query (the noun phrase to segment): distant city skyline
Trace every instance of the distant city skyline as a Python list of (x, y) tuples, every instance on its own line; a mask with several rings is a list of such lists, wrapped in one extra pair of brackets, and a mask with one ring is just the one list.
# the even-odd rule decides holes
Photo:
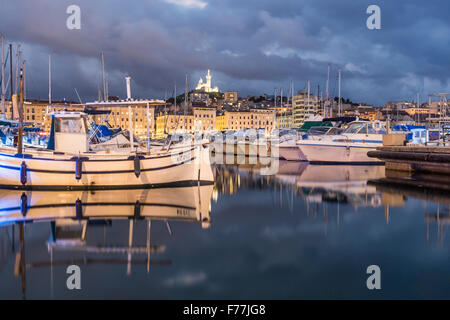
[[(342, 68), (342, 96), (351, 100), (379, 106), (389, 101), (416, 100), (418, 92), (422, 103), (429, 93), (450, 91), (448, 70), (450, 66), (448, 40), (450, 26), (447, 15), (450, 3), (437, 0), (432, 4), (417, 0), (407, 1), (286, 1), (252, 0), (248, 1), (176, 0), (129, 1), (109, 0), (90, 1), (80, 0), (76, 3), (81, 9), (81, 30), (70, 30), (66, 27), (67, 9), (73, 1), (30, 0), (18, 1), (0, 0), (0, 31), (6, 35), (6, 44), (13, 43), (15, 51), (19, 43), (27, 66), (27, 97), (46, 99), (48, 95), (48, 55), (52, 55), (52, 94), (54, 99), (78, 101), (75, 87), (84, 101), (97, 99), (98, 87), (102, 88), (100, 52), (104, 52), (110, 96), (126, 97), (125, 76), (131, 76), (133, 98), (163, 98), (172, 96), (174, 84), (177, 83), (178, 95), (185, 91), (185, 73), (189, 74), (189, 88), (194, 89), (199, 79), (210, 69), (213, 76), (213, 86), (219, 87), (221, 91), (238, 91), (240, 96), (269, 94), (273, 95), (274, 88), (289, 89), (291, 79), (295, 84), (295, 91), (305, 88), (307, 80), (311, 81), (312, 92), (316, 93), (318, 84), (325, 95), (328, 63), (331, 67), (329, 90), (332, 97), (337, 96), (337, 71)], [(381, 9), (381, 30), (370, 30), (366, 27), (367, 7), (376, 3)]]

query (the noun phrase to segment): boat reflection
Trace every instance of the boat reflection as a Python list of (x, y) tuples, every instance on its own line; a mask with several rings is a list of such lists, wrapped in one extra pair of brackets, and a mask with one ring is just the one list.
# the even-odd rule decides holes
[[(25, 298), (26, 280), (26, 269), (39, 268), (61, 266), (99, 264), (122, 264), (127, 266), (127, 274), (130, 275), (132, 265), (146, 265), (148, 273), (151, 265), (170, 265), (172, 260), (151, 259), (151, 254), (165, 252), (165, 245), (154, 245), (151, 241), (151, 221), (159, 220), (164, 222), (170, 235), (173, 233), (170, 221), (184, 221), (201, 224), (202, 228), (209, 228), (211, 223), (210, 210), (210, 202), (213, 191), (213, 185), (205, 186), (138, 190), (88, 191), (78, 192), (74, 191), (60, 192), (26, 192), (7, 190), (0, 190), (0, 224), (2, 231), (11, 228), (13, 252), (15, 240), (14, 232), (18, 228), (20, 248), (15, 260), (14, 274), (22, 279), (22, 291)], [(37, 223), (49, 223), (50, 236), (47, 244), (48, 258), (38, 261), (26, 261), (25, 240), (26, 228)], [(97, 225), (110, 226), (117, 220), (128, 220), (128, 243), (124, 245), (108, 245), (106, 240), (101, 246), (94, 241), (89, 242), (88, 233), (98, 233)], [(146, 226), (145, 245), (135, 245), (134, 226), (145, 222)], [(58, 251), (66, 258), (58, 259), (54, 256)], [(63, 252), (70, 253), (69, 259)], [(112, 239), (114, 243), (118, 239)]]
[(331, 165), (310, 165), (304, 162), (298, 162), (280, 161), (278, 173), (272, 176), (262, 176), (258, 174), (260, 166), (256, 165), (223, 166), (216, 169), (216, 186), (220, 192), (227, 194), (235, 194), (239, 188), (256, 189), (272, 189), (290, 193), (291, 196), (301, 197), (307, 201), (320, 203), (326, 202), (350, 203), (356, 206), (369, 206), (376, 207), (381, 206), (381, 193), (376, 191), (376, 187), (367, 185), (367, 179), (376, 179), (384, 177), (385, 173), (384, 166), (353, 166)]

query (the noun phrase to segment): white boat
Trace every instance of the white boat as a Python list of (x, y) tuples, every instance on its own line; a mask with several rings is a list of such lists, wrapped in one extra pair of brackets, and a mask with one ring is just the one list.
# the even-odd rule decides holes
[(280, 158), (290, 161), (307, 161), (306, 157), (300, 149), (297, 144), (297, 140), (293, 139), (281, 142), (278, 146), (279, 154)]
[(376, 150), (377, 147), (382, 146), (382, 136), (385, 132), (384, 125), (380, 122), (353, 121), (342, 133), (338, 135), (327, 134), (323, 135), (311, 136), (306, 139), (298, 140), (297, 145), (309, 163), (332, 163), (337, 164), (341, 163), (352, 164), (356, 164), (383, 163), (380, 161), (375, 161), (367, 156), (368, 151)]
[(65, 190), (104, 189), (137, 189), (171, 185), (186, 186), (205, 184), (212, 184), (214, 179), (209, 160), (209, 151), (207, 145), (196, 144), (175, 146), (168, 148), (155, 147), (148, 150), (115, 148), (97, 152), (90, 149), (86, 114), (78, 112), (65, 112), (52, 115), (52, 127), (48, 149), (27, 148), (20, 154), (16, 154), (18, 149), (11, 147), (0, 147), (0, 188), (16, 189)]

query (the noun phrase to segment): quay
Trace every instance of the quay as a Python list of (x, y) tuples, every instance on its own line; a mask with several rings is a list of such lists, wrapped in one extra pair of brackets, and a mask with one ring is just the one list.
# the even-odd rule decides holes
[(368, 156), (372, 158), (377, 158), (385, 162), (386, 170), (413, 172), (433, 173), (450, 175), (450, 147), (440, 146), (382, 146), (373, 151), (369, 151)]

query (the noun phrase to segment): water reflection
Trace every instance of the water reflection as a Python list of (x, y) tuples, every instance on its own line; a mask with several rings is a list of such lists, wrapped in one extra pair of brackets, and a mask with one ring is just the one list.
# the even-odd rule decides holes
[(377, 192), (375, 187), (367, 184), (368, 179), (378, 179), (384, 177), (385, 173), (384, 166), (344, 166), (312, 165), (302, 162), (296, 162), (280, 161), (279, 171), (276, 175), (268, 176), (259, 175), (259, 166), (243, 165), (217, 167), (216, 174), (216, 186), (222, 193), (231, 195), (237, 193), (240, 188), (265, 190), (270, 189), (277, 191), (283, 200), (283, 192), (290, 196), (300, 197), (309, 202), (314, 203), (329, 202), (348, 203), (356, 206), (371, 206), (376, 207), (381, 206), (381, 192)]
[[(448, 250), (448, 236), (450, 196), (441, 177), (422, 176), (404, 177), (385, 171), (383, 166), (314, 166), (304, 163), (280, 162), (278, 173), (269, 177), (260, 175), (261, 164), (246, 164), (215, 167), (215, 185), (178, 188), (84, 192), (22, 192), (0, 189), (0, 284), (0, 297), (7, 298), (29, 297), (36, 298), (104, 297), (119, 298), (373, 298), (365, 287), (364, 266), (376, 263), (390, 270), (391, 287), (387, 286), (381, 298), (432, 297), (449, 298), (448, 287), (442, 287), (441, 277), (450, 265)], [(86, 288), (75, 296), (65, 288), (65, 268), (72, 264), (83, 266)], [(428, 274), (416, 288), (407, 287), (403, 281), (414, 278), (419, 270), (436, 270), (433, 275)], [(117, 282), (118, 291), (100, 280)], [(397, 279), (393, 275), (403, 273), (403, 278)], [(410, 268), (403, 272), (405, 260)], [(335, 269), (341, 272), (336, 278)]]
[[(151, 245), (151, 229), (152, 221), (164, 221), (169, 234), (173, 235), (170, 221), (182, 221), (202, 224), (202, 228), (209, 228), (211, 223), (210, 212), (210, 201), (213, 191), (213, 185), (192, 187), (136, 190), (90, 191), (43, 192), (35, 191), (23, 192), (8, 190), (0, 190), (0, 223), (3, 233), (4, 253), (7, 257), (7, 242), (11, 243), (11, 251), (16, 252), (15, 245), (16, 241), (15, 230), (19, 232), (19, 247), (15, 258), (14, 275), (21, 278), (22, 295), (26, 298), (26, 274), (28, 269), (43, 268), (50, 268), (51, 275), (50, 284), (53, 289), (53, 268), (57, 266), (82, 265), (126, 265), (126, 275), (131, 275), (132, 265), (145, 265), (148, 273), (151, 265), (171, 265), (171, 260), (151, 259), (151, 255), (165, 252), (165, 245)], [(27, 261), (25, 247), (25, 227), (33, 228), (36, 223), (49, 224), (49, 239), (46, 243), (48, 254), (37, 260)], [(107, 241), (106, 228), (118, 220), (128, 220), (128, 228), (121, 232), (129, 234), (127, 243), (119, 245)], [(137, 223), (145, 223), (146, 229), (145, 245), (137, 245), (134, 240), (134, 228)], [(96, 239), (100, 226), (103, 233), (103, 242)], [(70, 253), (59, 260), (54, 256), (60, 253)], [(92, 232), (94, 237), (87, 235)], [(88, 242), (88, 238), (94, 241)]]

